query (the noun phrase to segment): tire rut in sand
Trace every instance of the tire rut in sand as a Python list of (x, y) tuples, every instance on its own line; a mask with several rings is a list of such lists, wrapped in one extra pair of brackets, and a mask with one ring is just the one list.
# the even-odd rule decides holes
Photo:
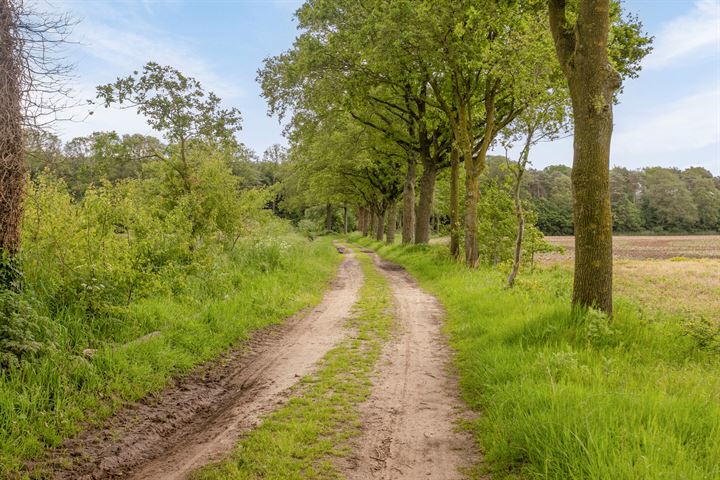
[(472, 436), (458, 428), (458, 419), (469, 418), (467, 411), (459, 398), (457, 381), (450, 372), (450, 352), (441, 325), (443, 310), (437, 299), (422, 290), (407, 272), (396, 264), (384, 261), (374, 255), (375, 266), (388, 278), (395, 300), (398, 331), (386, 346), (378, 365), (377, 375), (371, 396), (361, 407), (363, 433), (357, 442), (354, 456), (347, 460), (345, 472), (350, 480), (386, 479), (414, 479), (453, 480), (463, 478), (478, 456)]
[(232, 352), (221, 360), (200, 368), (195, 374), (179, 380), (176, 385), (169, 387), (155, 399), (138, 403), (124, 409), (112, 418), (103, 429), (84, 432), (53, 454), (49, 463), (59, 465), (67, 458), (76, 459), (70, 468), (55, 467), (54, 479), (91, 479), (168, 480), (185, 479), (194, 469), (221, 458), (234, 447), (242, 433), (256, 426), (262, 417), (286, 401), (289, 389), (303, 376), (313, 371), (317, 362), (348, 333), (343, 326), (350, 313), (363, 281), (362, 269), (352, 252), (348, 252), (329, 291), (325, 295), (321, 303), (304, 316), (290, 320), (284, 325), (267, 329), (254, 337), (244, 348)]

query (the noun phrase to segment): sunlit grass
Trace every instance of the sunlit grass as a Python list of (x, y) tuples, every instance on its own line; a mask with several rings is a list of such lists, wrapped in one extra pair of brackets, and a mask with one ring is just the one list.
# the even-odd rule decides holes
[(359, 254), (365, 278), (352, 318), (347, 325), (353, 332), (349, 337), (325, 356), (317, 372), (304, 378), (288, 404), (269, 416), (260, 426), (241, 441), (229, 460), (208, 467), (192, 476), (196, 480), (222, 480), (261, 479), (293, 480), (341, 478), (332, 459), (349, 454), (349, 439), (361, 430), (356, 406), (370, 394), (370, 376), (392, 326), (391, 296), (386, 280), (376, 271), (367, 255)]
[[(579, 322), (570, 315), (569, 300), (572, 279), (568, 268), (559, 266), (522, 274), (515, 290), (505, 290), (503, 273), (485, 267), (472, 272), (450, 260), (444, 247), (387, 247), (372, 243), (385, 256), (404, 265), (430, 291), (437, 295), (447, 309), (447, 326), (456, 355), (464, 398), (473, 409), (483, 412), (473, 426), (485, 455), (485, 467), (499, 478), (585, 479), (720, 479), (720, 357), (710, 338), (717, 333), (712, 330), (689, 331), (686, 317), (658, 309), (640, 308), (637, 301), (618, 294), (612, 323), (596, 315)], [(667, 297), (688, 303), (682, 292), (659, 288), (648, 290), (660, 301)]]
[[(58, 445), (63, 439), (77, 432), (85, 422), (98, 422), (122, 405), (163, 388), (169, 378), (217, 356), (262, 327), (279, 322), (295, 312), (320, 300), (325, 284), (331, 279), (340, 259), (328, 238), (311, 243), (293, 237), (281, 263), (270, 268), (250, 250), (247, 256), (240, 250), (219, 263), (216, 269), (200, 278), (190, 278), (182, 294), (142, 299), (132, 304), (121, 322), (110, 318), (94, 318), (67, 311), (53, 319), (58, 325), (57, 349), (43, 357), (0, 373), (0, 479), (18, 470), (24, 460), (39, 456), (45, 448)], [(161, 332), (143, 343), (124, 342), (154, 331)], [(98, 348), (93, 358), (86, 358), (81, 352), (86, 347)]]

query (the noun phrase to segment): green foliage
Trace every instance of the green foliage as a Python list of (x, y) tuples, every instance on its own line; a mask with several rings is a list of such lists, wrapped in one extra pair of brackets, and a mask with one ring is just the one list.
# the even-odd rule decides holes
[(522, 273), (515, 289), (503, 289), (504, 275), (496, 269), (468, 270), (456, 264), (440, 247), (410, 248), (375, 245), (383, 255), (404, 265), (427, 289), (437, 295), (445, 306), (451, 342), (457, 352), (456, 363), (464, 396), (469, 405), (481, 413), (471, 424), (484, 453), (484, 466), (496, 478), (541, 478), (546, 479), (595, 478), (653, 479), (664, 478), (707, 479), (720, 477), (720, 407), (716, 399), (720, 386), (720, 366), (717, 355), (717, 327), (703, 321), (690, 328), (683, 317), (642, 309), (627, 299), (617, 298), (612, 321), (594, 310), (578, 318), (568, 308), (572, 272), (562, 266)]
[(115, 82), (97, 87), (97, 97), (104, 106), (108, 107), (114, 104), (136, 106), (140, 114), (144, 115), (150, 126), (157, 131), (162, 132), (169, 142), (176, 143), (183, 149), (184, 143), (193, 140), (208, 140), (219, 142), (232, 140), (233, 133), (239, 130), (241, 121), (240, 113), (236, 108), (225, 109), (220, 106), (220, 98), (212, 92), (205, 92), (198, 81), (169, 66), (163, 66), (150, 61), (143, 68), (142, 73), (136, 72), (129, 76), (117, 79)]
[[(655, 167), (634, 171), (615, 166), (610, 172), (613, 227), (616, 232), (635, 232), (648, 231), (681, 233), (718, 231), (720, 227), (720, 191), (717, 178), (704, 168), (692, 167), (684, 170)], [(529, 169), (523, 187), (523, 197), (529, 199), (538, 215), (538, 226), (546, 235), (571, 235), (573, 231), (572, 209), (571, 172), (570, 167), (550, 166), (541, 171)], [(500, 174), (494, 173), (493, 178)]]
[(353, 318), (348, 322), (353, 331), (342, 343), (328, 352), (322, 360), (316, 372), (301, 379), (287, 404), (270, 415), (255, 429), (242, 439), (231, 457), (217, 464), (207, 466), (191, 476), (196, 480), (232, 480), (265, 478), (302, 480), (340, 478), (337, 467), (331, 462), (331, 457), (344, 457), (351, 453), (349, 439), (362, 431), (357, 406), (369, 396), (371, 389), (371, 376), (392, 327), (391, 296), (386, 279), (375, 269), (368, 255), (361, 255), (359, 259), (363, 269), (365, 281), (353, 310)]
[[(30, 294), (1, 296), (2, 313), (16, 312), (9, 329), (0, 321), (0, 348), (6, 349), (8, 342), (20, 341), (20, 347), (12, 346), (21, 356), (19, 363), (14, 352), (3, 351), (4, 366), (0, 371), (0, 478), (12, 478), (25, 460), (38, 457), (48, 447), (58, 446), (64, 439), (75, 434), (85, 425), (99, 421), (123, 405), (160, 390), (172, 376), (189, 371), (193, 366), (216, 357), (258, 329), (278, 322), (319, 300), (321, 291), (333, 274), (340, 259), (329, 240), (310, 242), (296, 235), (269, 230), (267, 236), (243, 237), (232, 251), (216, 251), (183, 267), (167, 268), (159, 275), (155, 293), (136, 298), (124, 307), (122, 313), (88, 315), (72, 305), (51, 315), (51, 331), (43, 331), (45, 323), (28, 309)], [(150, 340), (138, 344), (132, 341), (151, 332), (161, 332)], [(89, 348), (97, 351), (88, 359), (82, 352)], [(39, 298), (35, 312), (47, 309)]]
[(53, 343), (47, 342), (51, 337), (52, 327), (48, 318), (41, 315), (31, 306), (27, 299), (14, 291), (5, 289), (0, 291), (0, 370), (18, 366), (20, 362), (53, 347)]
[[(513, 259), (518, 225), (512, 193), (508, 182), (510, 178), (506, 176), (502, 184), (499, 176), (493, 178), (489, 175), (485, 175), (481, 189), (482, 193), (478, 206), (478, 235), (479, 243), (478, 248), (481, 260), (488, 265), (509, 264)], [(525, 201), (523, 206), (525, 221), (523, 241), (523, 259), (531, 262), (535, 253), (552, 250), (552, 246), (544, 240), (543, 235), (536, 225), (537, 216), (529, 203)]]

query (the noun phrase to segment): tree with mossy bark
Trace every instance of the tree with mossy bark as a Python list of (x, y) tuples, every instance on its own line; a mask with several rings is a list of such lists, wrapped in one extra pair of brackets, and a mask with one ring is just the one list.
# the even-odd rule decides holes
[(608, 0), (549, 0), (549, 22), (558, 60), (566, 78), (572, 102), (574, 125), (574, 152), (572, 176), (575, 247), (575, 263), (572, 305), (581, 308), (594, 307), (608, 314), (612, 314), (612, 218), (609, 177), (610, 144), (613, 126), (613, 106), (624, 76), (633, 76), (637, 74), (640, 59), (649, 52), (649, 39), (641, 35), (641, 25), (632, 18), (623, 21), (618, 3)]

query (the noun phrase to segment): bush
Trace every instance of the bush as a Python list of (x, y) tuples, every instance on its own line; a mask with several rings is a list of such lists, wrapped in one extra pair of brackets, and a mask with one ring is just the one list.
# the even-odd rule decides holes
[(0, 291), (0, 368), (7, 368), (18, 365), (20, 361), (40, 352), (50, 347), (50, 320), (40, 315), (36, 311), (20, 294), (7, 289)]

